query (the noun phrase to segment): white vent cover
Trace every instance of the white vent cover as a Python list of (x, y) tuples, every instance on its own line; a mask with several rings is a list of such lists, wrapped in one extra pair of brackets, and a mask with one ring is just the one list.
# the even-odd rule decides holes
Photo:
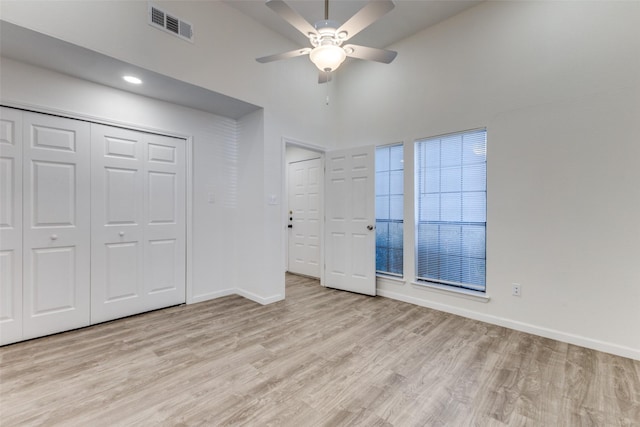
[(193, 42), (193, 26), (189, 23), (174, 16), (173, 16), (150, 3), (149, 4), (149, 24), (154, 27), (158, 28), (175, 35), (187, 41)]

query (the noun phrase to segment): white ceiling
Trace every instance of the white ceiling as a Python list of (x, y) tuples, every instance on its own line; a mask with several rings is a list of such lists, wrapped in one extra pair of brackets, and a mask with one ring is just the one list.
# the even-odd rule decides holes
[[(0, 27), (0, 52), (7, 57), (104, 85), (232, 118), (238, 118), (260, 107), (143, 69), (131, 65), (107, 56), (3, 21)], [(481, 0), (395, 0), (396, 6), (392, 11), (351, 39), (351, 43), (373, 47), (384, 48), (423, 29), (435, 24), (481, 2)], [(264, 4), (264, 0), (222, 0), (227, 4), (239, 10), (266, 27), (303, 46), (308, 45), (308, 40)], [(330, 4), (329, 17), (342, 24), (366, 4), (368, 0), (332, 0)], [(286, 0), (289, 5), (312, 23), (324, 18), (324, 0)], [(134, 89), (119, 79), (124, 70), (144, 75), (145, 84)], [(278, 52), (264, 52), (265, 55)]]
[[(394, 43), (480, 3), (482, 0), (394, 0), (396, 7), (382, 18), (352, 38), (350, 43), (379, 48), (385, 48)], [(264, 26), (303, 46), (308, 46), (308, 39), (290, 25), (264, 4), (266, 0), (223, 0), (223, 2), (251, 17)], [(346, 21), (369, 2), (368, 0), (329, 0), (329, 18), (341, 24)], [(287, 4), (312, 24), (324, 18), (324, 0), (285, 0)]]

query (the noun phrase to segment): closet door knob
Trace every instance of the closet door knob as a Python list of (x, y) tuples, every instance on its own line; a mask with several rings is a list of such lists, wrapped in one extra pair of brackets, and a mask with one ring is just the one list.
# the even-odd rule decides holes
[(119, 232), (119, 236), (121, 236), (121, 237), (125, 235), (125, 232), (121, 231)]
[(51, 240), (56, 240), (58, 239), (58, 235), (54, 234), (53, 233), (50, 237)]

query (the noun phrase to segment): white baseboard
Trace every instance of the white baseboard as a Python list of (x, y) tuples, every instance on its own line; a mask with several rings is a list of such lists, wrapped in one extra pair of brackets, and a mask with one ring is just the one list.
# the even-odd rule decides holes
[(236, 294), (251, 300), (260, 304), (265, 305), (284, 300), (284, 295), (280, 294), (268, 297), (262, 297), (250, 292), (243, 289), (238, 288), (234, 290)]
[(496, 325), (568, 343), (616, 355), (636, 360), (640, 360), (640, 349), (636, 349), (611, 343), (593, 339), (560, 331), (495, 316), (489, 315), (444, 304), (432, 302), (390, 291), (378, 289), (377, 294), (381, 296), (417, 305)]
[(193, 304), (205, 301), (219, 298), (231, 295), (238, 295), (258, 303), (262, 305), (266, 305), (283, 300), (284, 300), (284, 295), (279, 294), (269, 297), (262, 297), (240, 288), (231, 288), (222, 290), (192, 297), (186, 304)]
[(231, 295), (235, 295), (238, 291), (234, 288), (231, 288), (199, 295), (191, 297), (187, 302), (187, 304), (193, 304), (209, 300)]

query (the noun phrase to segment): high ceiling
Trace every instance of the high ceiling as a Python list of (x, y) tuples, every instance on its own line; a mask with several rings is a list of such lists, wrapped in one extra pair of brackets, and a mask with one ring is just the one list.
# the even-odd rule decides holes
[[(384, 48), (398, 41), (446, 19), (481, 2), (480, 0), (394, 0), (396, 6), (392, 11), (351, 39), (351, 43), (380, 48)], [(222, 0), (227, 4), (246, 14), (266, 27), (303, 46), (308, 46), (308, 40), (264, 4), (266, 0)], [(368, 0), (329, 0), (329, 18), (342, 24), (368, 3)], [(299, 13), (312, 24), (324, 18), (324, 8), (325, 2), (321, 0), (285, 0), (288, 5)]]
[[(46, 68), (105, 85), (233, 118), (238, 118), (258, 108), (257, 106), (197, 87), (117, 60), (89, 50), (3, 21), (0, 27), (0, 50), (3, 56)], [(349, 42), (373, 47), (384, 48), (423, 29), (435, 24), (479, 3), (479, 0), (394, 0), (397, 6), (381, 19), (352, 38)], [(264, 4), (264, 0), (222, 0), (227, 4), (237, 9), (267, 27), (302, 46), (308, 46), (308, 40)], [(331, 0), (329, 14), (331, 19), (343, 23), (366, 4), (368, 0)], [(324, 18), (324, 0), (285, 0), (289, 5), (312, 23)], [(134, 89), (127, 85), (119, 78), (123, 70), (145, 75), (145, 85)], [(264, 52), (264, 55), (277, 52)]]

